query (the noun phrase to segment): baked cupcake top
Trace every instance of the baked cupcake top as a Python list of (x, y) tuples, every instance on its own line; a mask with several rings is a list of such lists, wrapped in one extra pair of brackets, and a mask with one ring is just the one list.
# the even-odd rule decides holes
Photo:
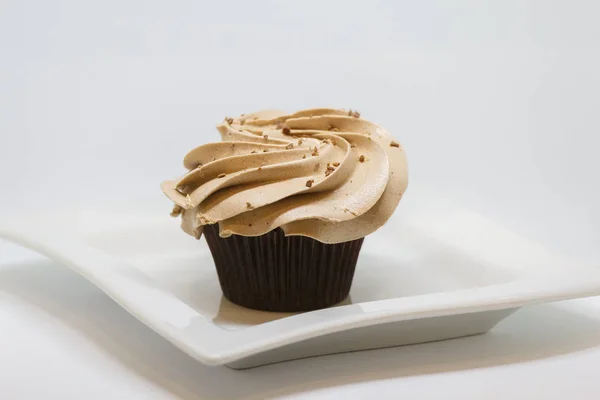
[(221, 237), (233, 235), (258, 236), (280, 227), (287, 235), (303, 235), (325, 243), (338, 243), (361, 238), (375, 231), (389, 219), (407, 188), (407, 162), (402, 146), (383, 128), (361, 117), (357, 111), (337, 109), (309, 109), (292, 114), (276, 111), (263, 111), (226, 119), (216, 127), (222, 136), (222, 142), (205, 144), (190, 151), (184, 158), (184, 165), (189, 171), (180, 178), (162, 183), (163, 192), (175, 203), (172, 216), (182, 215), (182, 229), (199, 239), (204, 225), (219, 223)]

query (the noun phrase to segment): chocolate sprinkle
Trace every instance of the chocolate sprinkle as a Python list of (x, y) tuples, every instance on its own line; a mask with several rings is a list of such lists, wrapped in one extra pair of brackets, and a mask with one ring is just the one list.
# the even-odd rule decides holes
[(361, 163), (365, 161), (365, 157), (364, 155), (360, 155), (359, 159), (359, 163), (360, 161)]
[(173, 208), (170, 214), (170, 216), (175, 217), (179, 216), (183, 211), (183, 207), (180, 206), (176, 204)]
[(312, 179), (308, 180), (306, 183), (306, 187), (310, 187), (308, 188), (312, 187), (312, 186), (314, 182), (314, 180)]

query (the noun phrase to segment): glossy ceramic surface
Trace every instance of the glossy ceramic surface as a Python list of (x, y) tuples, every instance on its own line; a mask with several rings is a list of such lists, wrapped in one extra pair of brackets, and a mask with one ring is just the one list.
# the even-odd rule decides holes
[(486, 332), (517, 308), (531, 304), (600, 294), (600, 271), (564, 259), (472, 212), (456, 209), (446, 209), (436, 212), (429, 210), (412, 213), (410, 219), (392, 221), (381, 230), (367, 238), (361, 254), (350, 298), (336, 307), (301, 314), (282, 314), (255, 311), (236, 306), (222, 297), (210, 255), (204, 240), (196, 241), (181, 232), (177, 224), (166, 215), (82, 213), (22, 217), (0, 223), (0, 237), (20, 244), (59, 262), (88, 279), (147, 326), (202, 363), (244, 368), (302, 357), (447, 339)]

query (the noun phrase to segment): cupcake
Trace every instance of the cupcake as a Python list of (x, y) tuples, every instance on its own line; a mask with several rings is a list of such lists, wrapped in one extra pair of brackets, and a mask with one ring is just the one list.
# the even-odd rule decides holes
[(259, 310), (286, 312), (305, 311), (327, 307), (343, 301), (349, 293), (357, 260), (364, 238), (382, 226), (392, 215), (407, 187), (407, 161), (401, 145), (383, 128), (361, 117), (358, 112), (339, 109), (310, 109), (291, 114), (275, 111), (263, 111), (226, 119), (217, 126), (223, 142), (205, 144), (190, 151), (183, 160), (188, 172), (176, 180), (163, 182), (162, 190), (174, 202), (173, 217), (181, 216), (182, 230), (199, 240), (203, 234), (213, 257), (224, 296), (235, 304)]

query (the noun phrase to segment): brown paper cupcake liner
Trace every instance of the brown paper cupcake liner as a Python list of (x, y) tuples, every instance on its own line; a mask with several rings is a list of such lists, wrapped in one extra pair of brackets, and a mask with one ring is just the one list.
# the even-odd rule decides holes
[(349, 293), (358, 257), (364, 238), (336, 244), (325, 244), (311, 238), (300, 236), (286, 237), (280, 228), (258, 237), (249, 237), (234, 235), (228, 238), (220, 238), (218, 224), (204, 226), (204, 234), (213, 257), (224, 296), (232, 302), (241, 306), (264, 311), (293, 312), (314, 310), (331, 306), (344, 300)]

